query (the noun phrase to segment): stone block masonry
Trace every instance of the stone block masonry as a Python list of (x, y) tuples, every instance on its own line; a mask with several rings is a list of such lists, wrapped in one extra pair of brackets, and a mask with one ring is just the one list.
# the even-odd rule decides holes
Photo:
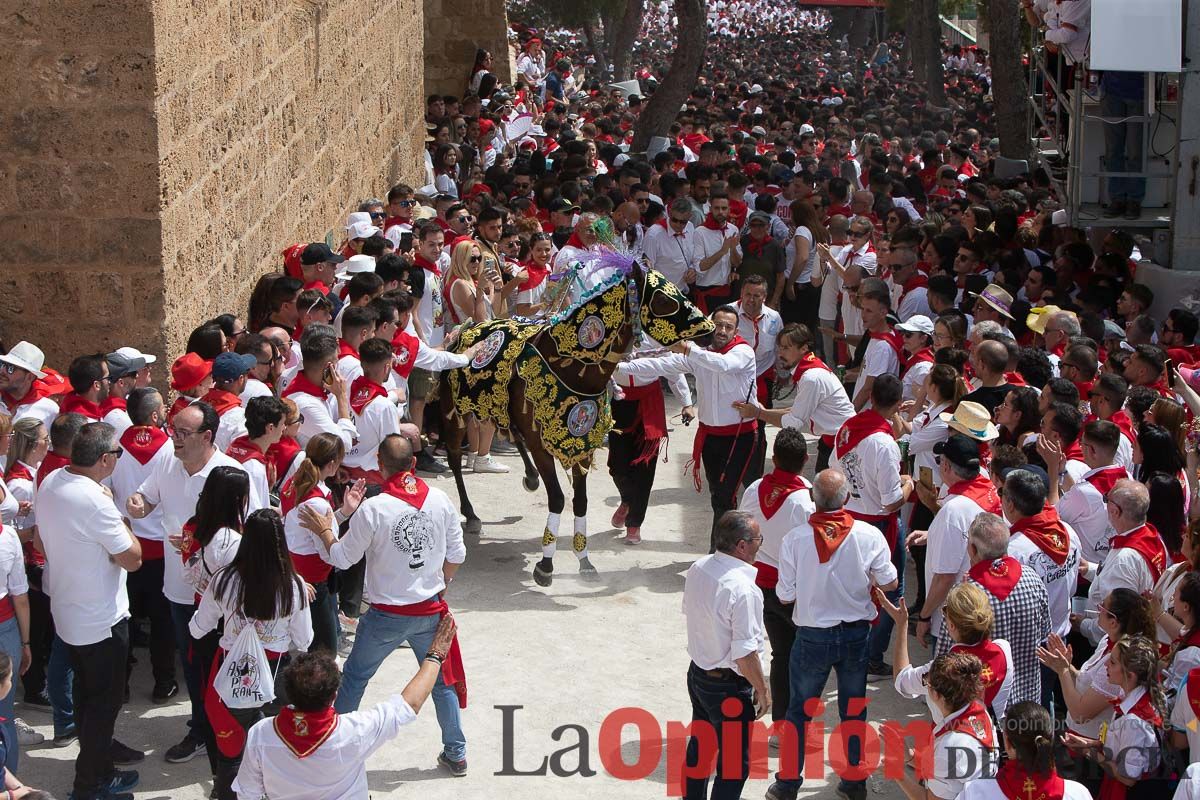
[(425, 51), (425, 95), (436, 93), (462, 97), (469, 78), (477, 48), (488, 49), (494, 56), (493, 72), (502, 83), (511, 83), (513, 71), (508, 42), (507, 14), (504, 0), (425, 0), (425, 39), (432, 45)]
[(0, 10), (0, 89), (7, 101), (0, 109), (0, 334), (8, 346), (24, 337), (44, 347), (50, 364), (64, 369), (71, 356), (129, 344), (171, 359), (180, 353), (193, 326), (225, 310), (243, 314), (257, 276), (278, 266), (284, 245), (322, 239), (360, 199), (381, 194), (397, 180), (423, 184), (423, 6), (421, 0), (68, 0), (56, 3), (14, 0)]

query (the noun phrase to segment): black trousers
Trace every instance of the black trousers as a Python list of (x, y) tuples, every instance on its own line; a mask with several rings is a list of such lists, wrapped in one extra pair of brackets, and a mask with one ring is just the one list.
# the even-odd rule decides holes
[(122, 620), (112, 627), (109, 637), (96, 643), (82, 646), (66, 645), (74, 675), (73, 697), (75, 726), (78, 733), (80, 750), (75, 763), (74, 794), (76, 798), (90, 798), (112, 779), (114, 771), (111, 753), (115, 723), (123, 703), (123, 694), (129, 645), (128, 620)]
[(701, 454), (705, 477), (710, 489), (710, 500), (713, 513), (709, 553), (715, 552), (715, 529), (717, 521), (726, 512), (736, 507), (738, 497), (737, 492), (747, 473), (754, 448), (757, 440), (755, 428), (748, 424), (741, 435), (707, 436)]
[(823, 438), (818, 440), (817, 459), (815, 470), (818, 473), (828, 468), (832, 452), (832, 447), (826, 444)]
[[(164, 559), (144, 560), (141, 568), (128, 574), (127, 585), (131, 614), (135, 617), (148, 617), (150, 624), (150, 641), (149, 648), (152, 672), (156, 685), (167, 685), (176, 681), (176, 655), (173, 624), (170, 605), (164, 593), (163, 586), (165, 564)], [(127, 673), (132, 671), (133, 654), (131, 644), (128, 659)]]
[(785, 719), (790, 699), (789, 662), (796, 634), (796, 627), (792, 620), (793, 604), (784, 604), (780, 602), (773, 588), (762, 588), (764, 603), (763, 614), (764, 626), (771, 645), (771, 656), (769, 680), (772, 698), (772, 720), (776, 721)]
[(608, 469), (622, 501), (629, 509), (626, 519), (626, 528), (640, 528), (644, 521), (656, 473), (657, 457), (637, 464), (632, 463), (641, 455), (645, 440), (640, 425), (627, 432), (619, 432), (616, 428), (629, 429), (637, 418), (637, 400), (612, 400), (611, 405), (615, 429), (609, 433)]
[[(922, 608), (925, 601), (927, 589), (925, 582), (925, 563), (927, 552), (927, 545), (913, 545), (908, 548), (914, 563), (918, 592), (916, 601), (913, 608), (918, 610)], [(910, 520), (909, 531), (918, 530), (928, 530), (935, 514), (917, 499), (911, 519)]]
[[(692, 706), (692, 721), (707, 722), (715, 732), (718, 749), (716, 764), (717, 773), (710, 800), (738, 800), (749, 773), (750, 729), (755, 717), (752, 687), (746, 679), (728, 670), (728, 677), (714, 677), (692, 663), (688, 669), (687, 684)], [(685, 800), (708, 800), (708, 779), (687, 778)], [(700, 749), (697, 737), (690, 737), (684, 762), (690, 767), (699, 765)], [(721, 707), (727, 698), (736, 698), (742, 702), (741, 714), (735, 717), (725, 717)], [(726, 769), (726, 747), (736, 748), (740, 756), (738, 764), (727, 765), (735, 769)], [(736, 741), (725, 741), (725, 734), (736, 731)]]
[(796, 300), (788, 300), (786, 294), (781, 300), (780, 313), (784, 324), (799, 323), (804, 324), (814, 336), (819, 336), (817, 329), (820, 325), (818, 316), (821, 288), (806, 284), (796, 284)]
[[(747, 469), (742, 481), (742, 487), (748, 486), (755, 481), (761, 478), (764, 473), (767, 452), (766, 431), (766, 423), (761, 421), (756, 423), (755, 444)], [(764, 404), (765, 408), (773, 408), (773, 395), (775, 382), (772, 376), (765, 379), (767, 388)]]
[(29, 585), (28, 598), (30, 611), (29, 632), (32, 659), (30, 667), (22, 678), (22, 683), (25, 699), (35, 698), (45, 690), (47, 669), (55, 633), (55, 629), (50, 609), (50, 599), (42, 590), (42, 581), (43, 567), (27, 564), (26, 571)]
[[(238, 800), (238, 795), (232, 788), (232, 784), (238, 773), (243, 757), (243, 752), (234, 757), (226, 756), (218, 751), (216, 758), (216, 764), (215, 787), (218, 800)], [(238, 725), (247, 731), (255, 724), (265, 718), (264, 707), (249, 709), (241, 709), (229, 708), (228, 710)]]

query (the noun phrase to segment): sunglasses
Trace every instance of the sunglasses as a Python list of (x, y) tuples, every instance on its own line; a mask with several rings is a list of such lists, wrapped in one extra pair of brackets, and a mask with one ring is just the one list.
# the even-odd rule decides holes
[(482, 256), (473, 256), (469, 258), (469, 262), (472, 263), (478, 263), (482, 261)]
[(681, 219), (672, 217), (670, 220), (671, 224), (686, 225), (691, 220), (687, 218)]
[(399, 207), (409, 208), (413, 207), (417, 204), (415, 200), (402, 200), (395, 203)]
[(472, 220), (470, 216), (459, 216), (454, 219), (458, 222), (463, 223), (468, 223)]
[(851, 236), (856, 238), (861, 237), (866, 237), (870, 235), (870, 231), (851, 231), (850, 234)]
[(386, 213), (382, 212), (369, 212), (371, 219), (386, 219)]
[(108, 454), (115, 455), (118, 459), (122, 455), (124, 451), (122, 447), (118, 447), (113, 449), (105, 452)]

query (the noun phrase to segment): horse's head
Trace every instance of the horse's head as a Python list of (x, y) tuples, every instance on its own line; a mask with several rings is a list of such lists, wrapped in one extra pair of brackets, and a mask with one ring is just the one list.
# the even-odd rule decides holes
[(645, 269), (643, 281), (639, 281), (641, 327), (646, 334), (663, 346), (669, 346), (685, 339), (693, 339), (713, 332), (714, 324), (674, 284), (657, 271)]

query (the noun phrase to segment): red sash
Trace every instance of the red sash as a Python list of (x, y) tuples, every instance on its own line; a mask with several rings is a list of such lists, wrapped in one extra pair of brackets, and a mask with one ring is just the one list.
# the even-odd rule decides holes
[(267, 467), (267, 455), (253, 441), (249, 436), (245, 435), (234, 439), (227, 448), (226, 454), (238, 462), (244, 464), (250, 461), (255, 461)]
[(411, 471), (393, 474), (382, 486), (382, 491), (411, 505), (415, 509), (420, 510), (427, 497), (429, 489), (428, 485)]
[(1070, 548), (1070, 538), (1059, 517), (1057, 510), (1051, 506), (1045, 506), (1042, 511), (1012, 524), (1009, 531), (1013, 534), (1022, 533), (1059, 566), (1066, 562)]
[(1152, 584), (1157, 582), (1168, 565), (1169, 557), (1161, 538), (1153, 525), (1148, 523), (1125, 534), (1113, 537), (1111, 541), (1111, 549), (1114, 553), (1118, 549), (1127, 548), (1135, 550), (1146, 562), (1152, 576)]
[(814, 532), (814, 542), (820, 563), (824, 564), (828, 562), (840, 547), (851, 531), (855, 520), (850, 513), (844, 510), (829, 512), (817, 512), (810, 515), (808, 521)]
[(305, 394), (313, 396), (320, 400), (324, 401), (329, 395), (328, 391), (323, 388), (311, 382), (303, 372), (299, 372), (294, 377), (288, 386), (282, 393), (282, 397), (288, 397), (295, 394)]
[(393, 354), (392, 369), (402, 378), (407, 379), (414, 368), (420, 345), (418, 338), (402, 330), (397, 332), (392, 341)]
[(115, 409), (127, 410), (127, 401), (123, 398), (110, 396), (98, 406), (103, 417)]
[(885, 341), (892, 348), (896, 355), (899, 364), (903, 365), (906, 359), (906, 355), (903, 346), (903, 339), (902, 334), (896, 331), (890, 327), (885, 333), (871, 333), (872, 339)]
[(201, 400), (213, 407), (219, 416), (223, 416), (227, 412), (233, 408), (242, 406), (239, 396), (224, 390), (214, 388), (207, 393)]
[(168, 411), (168, 421), (171, 422), (177, 414), (195, 402), (195, 398), (184, 395), (180, 395), (176, 399)]
[(1007, 675), (1008, 669), (1008, 663), (1003, 649), (989, 638), (974, 645), (968, 645), (960, 643), (955, 644), (951, 647), (951, 651), (968, 653), (977, 657), (983, 664), (982, 678), (984, 691), (982, 700), (989, 708), (993, 703)]
[(1186, 693), (1188, 702), (1194, 715), (1200, 720), (1200, 666), (1189, 671), (1186, 680)]
[(1127, 412), (1123, 408), (1110, 416), (1108, 420), (1118, 426), (1121, 431), (1131, 442), (1136, 440), (1136, 433), (1134, 429), (1132, 421)]
[(77, 413), (93, 421), (101, 421), (102, 415), (99, 405), (87, 399), (72, 391), (64, 396), (60, 403), (60, 414)]
[(925, 347), (912, 354), (901, 359), (901, 377), (913, 366), (920, 363), (933, 363), (935, 358), (931, 347)]
[(1065, 793), (1065, 782), (1053, 769), (1045, 774), (1028, 772), (1018, 761), (1011, 759), (1000, 766), (996, 776), (998, 787), (1007, 800), (1063, 800)]
[[(460, 708), (465, 708), (467, 704), (467, 686), (462, 655), (457, 631), (443, 662), (441, 671), (443, 683), (454, 688), (459, 701)], [(372, 604), (372, 607), (384, 612), (404, 616), (429, 616), (435, 614), (443, 617), (449, 614), (449, 608), (443, 598), (439, 596), (423, 602), (400, 606), (380, 604)]]
[(959, 482), (948, 488), (948, 494), (962, 496), (972, 501), (986, 512), (999, 515), (1001, 511), (1001, 502), (992, 481), (985, 476), (981, 475), (971, 479)]
[(808, 482), (800, 475), (776, 469), (763, 477), (759, 484), (758, 493), (759, 504), (765, 518), (770, 520), (791, 494), (799, 490), (811, 490)]
[(1106, 497), (1118, 480), (1130, 478), (1126, 469), (1121, 466), (1108, 466), (1100, 469), (1085, 478), (1088, 483), (1095, 487), (1102, 497)]
[(357, 415), (361, 415), (367, 406), (377, 397), (387, 397), (387, 390), (381, 385), (363, 375), (355, 379), (351, 385), (349, 401), (353, 412)]
[(127, 429), (120, 438), (119, 442), (123, 449), (142, 465), (146, 465), (169, 439), (165, 432), (157, 428), (149, 426), (134, 426)]
[(66, 466), (70, 464), (70, 459), (50, 450), (37, 469), (36, 477), (38, 486), (42, 484), (47, 476), (58, 468)]
[(6, 481), (19, 480), (29, 480), (31, 484), (34, 482), (34, 477), (25, 464), (18, 462), (13, 462), (8, 467), (4, 475)]
[(636, 403), (637, 408), (635, 421), (623, 433), (633, 433), (641, 422), (643, 445), (641, 450), (630, 465), (648, 463), (657, 457), (662, 441), (667, 438), (667, 429), (664, 399), (661, 386), (657, 380), (645, 386), (621, 386), (625, 400)]
[(1022, 565), (1010, 556), (1004, 556), (993, 561), (981, 561), (970, 568), (968, 572), (968, 577), (1002, 602), (1009, 596), (1019, 581), (1023, 571)]
[(287, 705), (274, 719), (272, 724), (277, 735), (296, 757), (302, 759), (310, 755), (324, 743), (338, 726), (339, 715), (330, 707), (318, 712), (299, 712)]
[(995, 734), (991, 719), (986, 709), (979, 701), (975, 700), (970, 703), (964, 712), (942, 726), (933, 736), (937, 738), (948, 733), (954, 732), (967, 734), (986, 747), (991, 748), (995, 747)]
[(892, 424), (873, 409), (869, 409), (859, 413), (847, 420), (839, 430), (836, 439), (835, 458), (840, 458), (851, 451), (862, 441), (871, 435), (878, 433), (885, 433), (890, 437), (892, 433)]

